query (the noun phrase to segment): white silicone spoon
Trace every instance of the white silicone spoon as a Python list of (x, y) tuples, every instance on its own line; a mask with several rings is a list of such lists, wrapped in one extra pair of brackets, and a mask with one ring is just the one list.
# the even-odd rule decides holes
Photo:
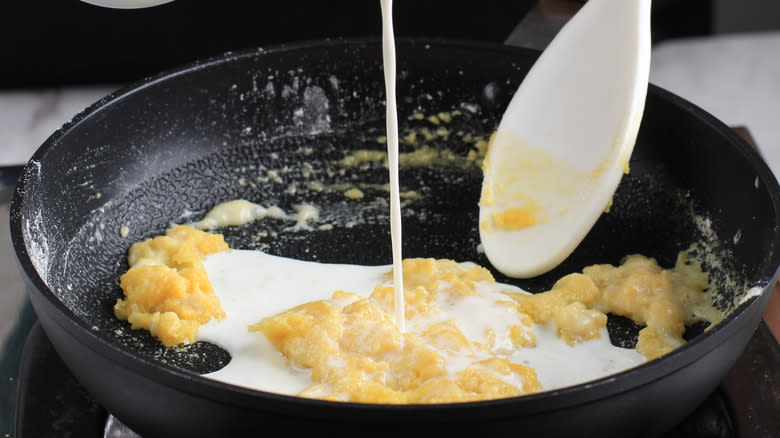
[(599, 217), (608, 207), (622, 175), (626, 172), (643, 113), (650, 66), (650, 0), (589, 0), (561, 30), (536, 62), (516, 92), (505, 113), (490, 146), (484, 165), (484, 178), (480, 203), (480, 234), (483, 248), (492, 265), (510, 277), (527, 278), (547, 272), (563, 261), (579, 244)]
[(98, 6), (120, 9), (133, 9), (150, 7), (170, 2), (174, 0), (82, 0), (83, 2)]

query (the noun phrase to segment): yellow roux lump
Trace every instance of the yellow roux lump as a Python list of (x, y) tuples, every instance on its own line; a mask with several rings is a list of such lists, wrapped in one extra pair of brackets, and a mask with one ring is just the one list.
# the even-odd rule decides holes
[[(306, 303), (252, 325), (248, 328), (265, 336), (294, 366), (311, 370), (312, 385), (298, 395), (305, 397), (379, 403), (435, 403), (499, 398), (532, 393), (542, 389), (534, 369), (492, 354), (494, 333), (485, 333), (486, 342), (470, 342), (451, 319), (434, 323), (421, 332), (399, 332), (393, 320), (393, 286), (378, 285), (368, 298), (342, 291), (335, 291), (331, 299)], [(652, 259), (637, 254), (626, 257), (621, 266), (594, 265), (559, 279), (550, 291), (532, 295), (506, 292), (508, 298), (495, 303), (519, 314), (518, 323), (508, 330), (514, 348), (534, 347), (536, 342), (531, 325), (551, 323), (561, 338), (571, 345), (600, 336), (599, 330), (607, 323), (607, 312), (626, 316), (647, 327), (640, 331), (637, 350), (651, 360), (683, 344), (684, 324), (702, 320), (719, 321), (723, 316), (712, 307), (705, 273), (682, 252), (674, 269), (664, 270)], [(134, 244), (129, 251), (130, 269), (120, 279), (125, 298), (118, 300), (114, 310), (118, 318), (129, 321), (133, 328), (146, 328), (166, 346), (193, 342), (200, 325), (225, 315), (209, 283), (202, 261), (206, 255), (228, 249), (221, 235), (207, 233), (180, 225), (165, 235)], [(450, 260), (408, 259), (403, 261), (406, 311), (407, 320), (423, 315), (434, 317), (441, 311), (436, 304), (477, 295), (477, 285), (496, 282), (484, 267), (462, 265)], [(448, 356), (469, 362), (458, 373), (448, 373)]]
[(135, 243), (130, 247), (128, 256), (129, 270), (120, 277), (120, 286), (125, 295), (125, 299), (118, 299), (114, 309), (115, 314), (119, 319), (128, 321), (133, 329), (147, 329), (167, 347), (194, 342), (199, 326), (214, 318), (223, 318), (225, 314), (208, 278), (202, 262), (206, 255), (229, 249), (222, 235), (206, 233), (187, 226), (178, 226), (164, 235)]
[[(477, 400), (515, 396), (539, 391), (542, 386), (532, 368), (492, 355), (492, 336), (488, 335), (486, 343), (470, 342), (451, 320), (435, 323), (420, 333), (399, 332), (393, 317), (393, 287), (379, 284), (368, 298), (339, 291), (335, 292), (332, 299), (307, 303), (275, 316), (264, 319), (249, 328), (262, 334), (297, 367), (311, 369), (311, 380), (317, 382), (298, 395), (306, 397), (372, 403), (432, 403)], [(403, 261), (406, 319), (441, 313), (435, 302), (442, 300), (454, 300), (476, 295), (475, 282), (494, 282), (491, 273), (479, 266), (465, 267), (451, 260), (407, 259)], [(521, 324), (511, 327), (510, 338), (515, 347), (534, 346), (535, 340), (530, 332), (531, 320), (525, 317)], [(449, 372), (447, 356), (444, 351), (470, 364), (452, 377)], [(498, 304), (515, 308), (515, 303), (508, 299)], [(438, 287), (444, 281), (448, 287)]]

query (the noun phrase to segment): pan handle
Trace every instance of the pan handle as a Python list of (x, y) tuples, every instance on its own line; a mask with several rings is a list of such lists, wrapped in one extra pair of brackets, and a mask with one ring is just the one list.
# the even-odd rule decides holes
[(0, 204), (8, 202), (12, 199), (13, 193), (17, 182), (23, 172), (24, 166), (19, 165), (17, 166), (0, 166)]

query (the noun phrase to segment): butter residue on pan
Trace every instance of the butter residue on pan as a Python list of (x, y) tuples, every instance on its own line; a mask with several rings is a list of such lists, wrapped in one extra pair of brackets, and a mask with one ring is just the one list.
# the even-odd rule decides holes
[(240, 226), (267, 217), (294, 221), (295, 225), (291, 229), (296, 231), (303, 230), (311, 230), (310, 222), (316, 221), (319, 217), (319, 209), (315, 206), (307, 203), (303, 203), (295, 206), (295, 215), (289, 215), (277, 206), (266, 207), (243, 199), (238, 199), (220, 203), (207, 213), (202, 220), (189, 224), (191, 227), (202, 230), (211, 230), (217, 228), (229, 226)]
[(571, 330), (591, 325), (597, 319), (601, 325), (606, 324), (606, 313), (628, 317), (645, 328), (640, 330), (636, 350), (649, 359), (654, 359), (685, 344), (683, 337), (687, 325), (706, 320), (711, 326), (724, 318), (723, 312), (713, 307), (713, 297), (709, 287), (707, 276), (701, 269), (700, 264), (692, 259), (687, 251), (681, 251), (678, 256), (674, 269), (662, 269), (654, 259), (639, 255), (628, 255), (620, 265), (598, 264), (584, 268), (581, 274), (571, 274), (560, 279), (549, 292), (531, 295), (508, 293), (520, 303), (521, 309), (531, 315), (538, 324), (553, 320), (560, 335), (570, 343), (578, 341), (584, 335)]

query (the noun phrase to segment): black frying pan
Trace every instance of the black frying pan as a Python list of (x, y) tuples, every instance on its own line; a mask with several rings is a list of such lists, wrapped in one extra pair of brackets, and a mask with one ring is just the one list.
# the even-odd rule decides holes
[[(387, 264), (391, 261), (387, 212), (379, 200), (388, 193), (366, 185), (364, 202), (348, 201), (339, 190), (312, 190), (313, 178), (335, 187), (346, 184), (383, 184), (387, 179), (386, 169), (378, 165), (344, 169), (336, 163), (349, 151), (364, 148), (383, 149), (384, 105), (380, 47), (376, 41), (328, 41), (225, 55), (142, 81), (95, 104), (51, 136), (31, 159), (17, 188), (11, 210), (12, 239), (26, 277), (31, 300), (48, 336), (70, 369), (101, 404), (143, 436), (230, 436), (282, 426), (295, 433), (428, 434), (522, 433), (587, 436), (655, 436), (672, 427), (712, 391), (738, 357), (759, 321), (778, 269), (780, 187), (758, 154), (723, 124), (682, 99), (651, 85), (635, 152), (608, 214), (604, 214), (578, 249), (553, 272), (522, 282), (497, 276), (534, 292), (550, 288), (554, 279), (594, 263), (618, 263), (623, 256), (636, 252), (655, 257), (663, 266), (671, 267), (678, 252), (696, 243), (718, 293), (717, 305), (730, 313), (724, 321), (703, 334), (700, 326), (688, 327), (688, 345), (643, 366), (587, 384), (518, 398), (444, 405), (392, 406), (326, 402), (252, 391), (197, 377), (199, 373), (221, 368), (230, 358), (220, 347), (204, 344), (167, 350), (147, 334), (113, 318), (112, 305), (121, 294), (117, 278), (126, 267), (126, 251), (132, 242), (163, 232), (171, 221), (189, 221), (219, 202), (240, 197), (289, 210), (303, 199), (320, 207), (323, 220), (334, 227), (306, 232), (284, 230), (290, 224), (271, 220), (222, 231), (233, 248), (257, 248), (274, 254), (324, 262)], [(431, 122), (403, 117), (418, 112), (461, 111), (444, 134), (424, 144), (465, 156), (473, 147), (457, 131), (489, 136), (508, 101), (538, 53), (501, 46), (435, 41), (399, 43), (399, 97), (402, 130), (423, 130)], [(404, 257), (446, 257), (490, 265), (478, 250), (477, 207), (481, 177), (478, 166), (439, 165), (401, 169), (402, 190), (416, 190), (423, 196), (407, 204), (404, 217)], [(637, 327), (617, 317), (610, 317), (610, 337), (619, 345), (635, 343)], [(761, 287), (764, 293), (743, 301), (746, 289)], [(119, 235), (122, 225), (131, 231), (125, 239)], [(266, 178), (272, 169), (281, 179)]]

